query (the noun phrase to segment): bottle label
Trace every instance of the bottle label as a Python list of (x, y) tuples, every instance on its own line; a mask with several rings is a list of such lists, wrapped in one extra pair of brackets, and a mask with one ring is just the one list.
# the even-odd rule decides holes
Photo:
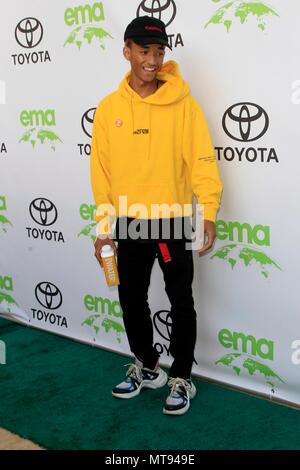
[(109, 286), (114, 286), (119, 284), (119, 280), (116, 262), (114, 256), (112, 256), (103, 259), (103, 263), (107, 284)]

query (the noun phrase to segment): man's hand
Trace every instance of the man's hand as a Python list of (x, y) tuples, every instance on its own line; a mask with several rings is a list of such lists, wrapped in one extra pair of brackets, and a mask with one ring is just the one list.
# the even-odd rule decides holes
[(214, 222), (208, 220), (204, 220), (204, 243), (203, 247), (199, 250), (198, 251), (199, 255), (201, 255), (208, 251), (212, 246), (214, 242), (216, 237), (215, 224)]
[(97, 259), (101, 267), (102, 268), (103, 268), (103, 264), (102, 259), (100, 253), (103, 246), (107, 244), (112, 246), (111, 247), (113, 248), (115, 256), (117, 256), (117, 248), (113, 240), (113, 239), (110, 238), (106, 236), (102, 238), (97, 238), (97, 239), (94, 245), (95, 249), (95, 256)]

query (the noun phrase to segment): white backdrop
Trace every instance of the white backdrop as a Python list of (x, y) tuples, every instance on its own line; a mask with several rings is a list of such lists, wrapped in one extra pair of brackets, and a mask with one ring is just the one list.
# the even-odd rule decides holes
[[(299, 139), (297, 133), (300, 112), (299, 3), (292, 0), (245, 1), (207, 0), (104, 0), (100, 2), (85, 0), (19, 1), (1, 2), (0, 33), (0, 310), (6, 317), (63, 335), (123, 353), (129, 352), (116, 288), (108, 288), (93, 253), (93, 200), (90, 186), (89, 165), (90, 138), (94, 109), (104, 96), (115, 89), (128, 69), (128, 64), (122, 56), (123, 32), (128, 22), (137, 15), (153, 14), (168, 23), (168, 33), (174, 50), (166, 56), (179, 62), (183, 75), (206, 114), (218, 157), (224, 192), (217, 224), (218, 237), (213, 252), (201, 258), (195, 255), (194, 293), (198, 315), (198, 334), (193, 373), (264, 395), (274, 400), (299, 404), (300, 326), (297, 280), (298, 257), (297, 248), (300, 232), (297, 212), (299, 197)], [(161, 362), (169, 365), (169, 305), (159, 267), (155, 264), (150, 289), (150, 304), (153, 314), (156, 347), (162, 353)]]

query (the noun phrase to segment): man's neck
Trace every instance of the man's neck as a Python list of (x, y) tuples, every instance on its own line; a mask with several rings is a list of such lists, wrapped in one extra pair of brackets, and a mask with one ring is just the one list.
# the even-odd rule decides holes
[(134, 77), (131, 77), (129, 83), (131, 87), (137, 94), (143, 98), (145, 98), (150, 95), (152, 94), (158, 89), (159, 85), (159, 81), (156, 79), (149, 83), (148, 82), (144, 82)]

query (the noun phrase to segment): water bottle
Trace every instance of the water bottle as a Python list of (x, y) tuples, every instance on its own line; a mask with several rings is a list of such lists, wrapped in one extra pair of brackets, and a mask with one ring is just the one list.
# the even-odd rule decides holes
[(108, 244), (107, 244), (102, 247), (101, 252), (101, 256), (107, 284), (110, 287), (114, 286), (119, 285), (119, 279), (117, 266), (113, 248)]

